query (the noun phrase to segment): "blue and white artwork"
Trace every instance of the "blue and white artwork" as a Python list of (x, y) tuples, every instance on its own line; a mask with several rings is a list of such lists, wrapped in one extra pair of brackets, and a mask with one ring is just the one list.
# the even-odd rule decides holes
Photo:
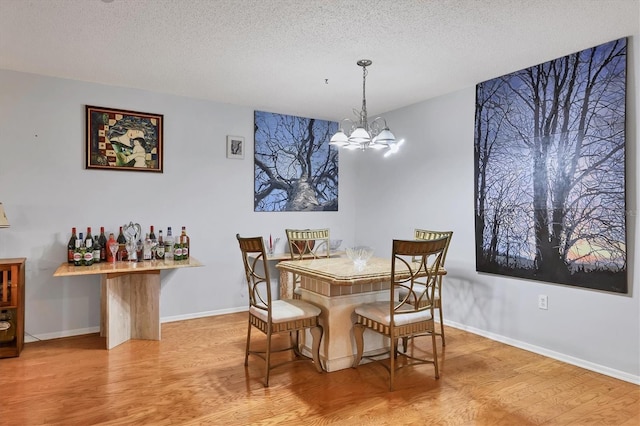
[(476, 88), (475, 131), (475, 201), (476, 269), (480, 271), (620, 293), (627, 293), (626, 215), (625, 194), (625, 117), (627, 38), (622, 38), (478, 84)]
[(338, 211), (338, 150), (329, 144), (330, 138), (338, 130), (338, 123), (334, 122), (260, 111), (255, 111), (254, 116), (255, 141), (254, 162), (255, 181), (254, 186), (254, 210), (263, 212), (292, 211)]

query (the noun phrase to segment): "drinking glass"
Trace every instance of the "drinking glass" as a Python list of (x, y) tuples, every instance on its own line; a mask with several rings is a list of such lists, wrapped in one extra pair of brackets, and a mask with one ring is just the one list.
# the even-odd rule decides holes
[(113, 242), (109, 244), (109, 249), (112, 255), (112, 262), (115, 263), (117, 259), (118, 258), (116, 258), (119, 247), (119, 245), (117, 242)]

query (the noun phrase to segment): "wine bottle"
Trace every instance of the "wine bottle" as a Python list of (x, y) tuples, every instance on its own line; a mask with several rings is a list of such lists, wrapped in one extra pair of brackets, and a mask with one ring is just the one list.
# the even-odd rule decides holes
[(156, 240), (156, 236), (154, 232), (154, 226), (152, 225), (150, 226), (149, 239), (153, 241)]
[(85, 250), (83, 255), (84, 259), (84, 264), (85, 266), (89, 266), (93, 265), (94, 261), (93, 243), (92, 239), (87, 238), (86, 240), (85, 238)]
[(157, 245), (156, 254), (156, 258), (160, 260), (163, 260), (165, 256), (165, 249), (163, 235), (163, 231), (160, 229), (159, 231)]
[(79, 238), (76, 239), (74, 253), (74, 265), (77, 266), (82, 266), (83, 264), (84, 259), (83, 246), (83, 234), (79, 232)]
[(87, 233), (85, 239), (84, 238), (85, 247), (87, 247), (87, 242), (88, 240), (92, 240), (93, 243), (93, 238), (91, 232), (91, 227), (87, 227)]
[(101, 247), (99, 242), (99, 238), (95, 238), (93, 241), (92, 249), (93, 263), (99, 263), (101, 260)]
[(180, 237), (180, 242), (182, 250), (182, 260), (186, 260), (189, 259), (190, 239), (186, 232), (186, 227), (182, 225), (182, 229)]
[(100, 227), (100, 234), (98, 240), (100, 247), (100, 260), (102, 261), (106, 261), (107, 259), (107, 253), (109, 250), (107, 246), (107, 239), (104, 232), (104, 227)]
[(165, 251), (164, 255), (165, 259), (170, 260), (174, 260), (174, 240), (173, 240), (171, 227), (167, 227), (167, 233), (165, 241)]
[(72, 229), (72, 233), (70, 239), (68, 243), (68, 263), (74, 263), (74, 254), (76, 247), (76, 239), (77, 241), (76, 229), (74, 226)]
[(123, 228), (121, 225), (119, 229), (119, 234), (117, 238), (117, 241), (119, 245), (118, 254), (119, 259), (122, 260), (127, 260), (128, 258), (126, 248), (126, 240), (123, 233)]

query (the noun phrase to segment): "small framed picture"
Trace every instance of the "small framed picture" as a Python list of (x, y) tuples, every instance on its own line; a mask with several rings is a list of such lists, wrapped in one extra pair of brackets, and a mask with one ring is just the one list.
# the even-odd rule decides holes
[(237, 136), (233, 136), (227, 135), (227, 158), (236, 159), (244, 159), (244, 152), (245, 148), (244, 143), (244, 137)]

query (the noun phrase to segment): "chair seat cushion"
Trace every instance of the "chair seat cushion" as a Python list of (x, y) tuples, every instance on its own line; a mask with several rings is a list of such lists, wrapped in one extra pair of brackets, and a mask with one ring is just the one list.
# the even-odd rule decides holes
[[(308, 302), (295, 299), (288, 299), (286, 300), (278, 300), (272, 301), (272, 321), (275, 323), (285, 322), (318, 316), (321, 312), (320, 308)], [(250, 309), (250, 313), (264, 321), (268, 321), (267, 311), (252, 306)]]
[[(357, 307), (356, 306), (355, 313), (384, 325), (390, 325), (391, 318), (389, 302), (384, 301), (382, 302), (377, 302), (364, 304)], [(400, 314), (396, 312), (394, 316), (395, 324), (399, 326), (417, 322), (427, 321), (432, 319), (431, 310), (423, 310), (421, 311), (412, 311)], [(407, 305), (407, 308), (411, 308), (411, 305)]]

